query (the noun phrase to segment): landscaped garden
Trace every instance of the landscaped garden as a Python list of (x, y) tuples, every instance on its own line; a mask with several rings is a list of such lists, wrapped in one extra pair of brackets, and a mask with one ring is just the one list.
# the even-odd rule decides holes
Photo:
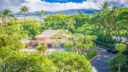
[[(96, 12), (92, 15), (84, 14), (70, 15), (58, 14), (52, 15), (48, 15), (42, 10), (40, 11), (38, 16), (39, 16), (40, 21), (38, 21), (26, 20), (27, 16), (27, 15), (30, 11), (30, 10), (27, 6), (23, 6), (19, 9), (21, 14), (22, 12), (24, 16), (24, 21), (17, 21), (18, 19), (10, 10), (6, 9), (1, 11), (0, 13), (0, 17), (2, 21), (1, 23), (0, 21), (0, 72), (94, 72), (94, 68), (91, 64), (93, 60), (96, 61), (99, 59), (95, 59), (99, 57), (103, 58), (100, 64), (104, 61), (107, 63), (107, 70), (115, 72), (127, 72), (128, 70), (128, 34), (127, 36), (128, 30), (128, 8), (119, 8), (115, 6), (113, 6), (110, 10), (109, 7), (109, 3), (105, 2), (102, 6), (101, 8), (102, 12)], [(103, 60), (106, 58), (105, 57), (101, 57), (104, 51), (101, 50), (105, 50), (106, 55), (105, 55), (108, 60)], [(115, 56), (109, 59), (107, 57), (107, 56), (111, 54)], [(42, 16), (46, 17), (42, 19)]]

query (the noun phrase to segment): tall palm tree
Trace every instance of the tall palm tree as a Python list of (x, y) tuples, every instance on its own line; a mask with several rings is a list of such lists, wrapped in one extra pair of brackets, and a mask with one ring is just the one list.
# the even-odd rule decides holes
[(109, 9), (109, 3), (108, 2), (104, 2), (104, 4), (100, 5), (103, 7), (101, 7), (104, 12), (105, 9)]
[(7, 9), (6, 9), (1, 12), (2, 20), (5, 25), (5, 31), (7, 34), (7, 18), (9, 17), (13, 17), (14, 19), (14, 15), (11, 13), (13, 12)]
[(42, 15), (46, 15), (46, 14), (43, 9), (42, 11), (41, 9), (40, 14), (40, 24), (41, 22)]
[(24, 28), (25, 26), (26, 17), (25, 19), (26, 16), (26, 13), (28, 13), (29, 9), (27, 6), (23, 6), (20, 8), (20, 12), (23, 13), (24, 13)]
[(2, 12), (0, 12), (1, 24), (0, 26), (2, 26)]
[(104, 11), (100, 14), (100, 19), (103, 21), (101, 21), (103, 25), (102, 33), (103, 35), (103, 42), (104, 40), (104, 31), (106, 26), (105, 21), (105, 19), (107, 15), (106, 16), (107, 12), (106, 14), (107, 10), (109, 10), (109, 3), (107, 2), (103, 2), (105, 3), (101, 5), (102, 7), (100, 8)]
[(0, 14), (0, 18), (2, 14), (2, 13), (1, 11)]
[[(117, 36), (119, 33), (117, 35), (117, 27), (116, 20), (116, 16), (118, 16), (119, 8), (117, 6), (113, 6), (112, 9), (111, 13), (113, 25), (114, 25), (114, 29), (116, 32), (116, 37), (119, 37)], [(118, 30), (118, 32), (119, 32), (119, 31)]]
[(15, 16), (14, 21), (15, 22), (18, 20)]

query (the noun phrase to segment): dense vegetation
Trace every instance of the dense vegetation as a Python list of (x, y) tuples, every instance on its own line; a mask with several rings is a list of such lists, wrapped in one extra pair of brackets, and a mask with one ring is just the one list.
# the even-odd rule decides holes
[(92, 68), (90, 62), (86, 60), (85, 56), (83, 56), (73, 53), (55, 53), (57, 52), (53, 53), (50, 55), (49, 56), (49, 57), (52, 61), (57, 67), (57, 71), (59, 72), (63, 71), (64, 72), (72, 72), (76, 71), (81, 72), (92, 72)]
[(54, 64), (46, 57), (43, 55), (33, 54), (29, 54), (17, 53), (17, 52), (10, 55), (6, 58), (1, 61), (0, 66), (0, 71), (5, 72), (36, 72), (34, 71), (39, 72), (51, 72), (56, 70), (56, 68)]
[[(42, 72), (51, 72), (55, 71), (62, 72), (67, 71), (74, 72), (72, 71), (85, 72), (92, 72), (92, 68), (90, 64), (90, 63), (86, 60), (91, 58), (97, 54), (95, 50), (96, 44), (102, 46), (103, 46), (107, 49), (112, 51), (115, 50), (119, 52), (116, 57), (110, 60), (109, 64), (111, 67), (117, 69), (114, 71), (119, 71), (124, 70), (123, 68), (128, 65), (128, 64), (126, 64), (128, 61), (128, 45), (127, 41), (121, 40), (121, 37), (124, 36), (128, 37), (127, 32), (128, 34), (128, 8), (119, 8), (115, 6), (112, 7), (112, 9), (109, 9), (109, 5), (108, 3), (104, 3), (102, 7), (102, 12), (95, 12), (92, 16), (84, 14), (72, 15), (67, 16), (62, 14), (50, 15), (44, 18), (44, 21), (42, 21), (42, 15), (45, 15), (44, 11), (40, 11), (40, 22), (28, 21), (26, 21), (26, 15), (29, 11), (29, 9), (25, 6), (21, 7), (20, 9), (24, 14), (24, 22), (17, 22), (15, 17), (12, 13), (11, 11), (6, 9), (1, 12), (0, 11), (0, 16), (2, 20), (0, 24), (0, 70), (4, 72), (35, 72), (33, 71)], [(67, 42), (64, 44), (64, 48), (71, 50), (77, 50), (79, 54), (71, 53), (54, 53), (48, 56), (41, 55), (35, 54), (29, 54), (19, 53), (18, 50), (24, 48), (24, 44), (20, 42), (21, 39), (34, 40), (36, 35), (40, 34), (43, 31), (47, 29), (49, 29), (58, 30), (56, 29), (63, 30), (68, 30), (70, 34), (74, 36), (73, 42)], [(45, 46), (39, 46), (38, 45), (37, 50), (45, 52), (44, 51), (48, 48)], [(91, 49), (92, 51), (88, 53), (87, 54), (87, 58), (85, 58), (85, 52), (87, 49)], [(63, 37), (60, 32), (60, 34), (59, 34), (54, 37)], [(113, 39), (113, 36), (115, 36), (119, 39), (115, 40)], [(116, 43), (119, 42), (120, 44)]]

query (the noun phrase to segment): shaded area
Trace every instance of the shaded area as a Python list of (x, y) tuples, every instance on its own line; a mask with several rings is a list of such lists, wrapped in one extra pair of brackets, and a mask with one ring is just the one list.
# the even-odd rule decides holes
[(107, 50), (102, 48), (98, 48), (97, 51), (99, 52), (99, 56), (95, 58), (95, 59), (91, 61), (91, 63), (93, 67), (93, 72), (112, 72), (109, 68), (108, 64), (107, 63), (109, 60), (115, 56), (115, 54), (110, 54), (112, 53), (107, 52)]

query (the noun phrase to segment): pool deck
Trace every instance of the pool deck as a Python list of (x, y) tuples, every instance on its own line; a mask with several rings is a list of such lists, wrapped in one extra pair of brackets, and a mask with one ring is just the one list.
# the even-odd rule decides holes
[[(25, 53), (41, 53), (34, 48), (30, 48), (32, 49), (24, 48), (26, 49), (21, 49), (18, 51)], [(61, 48), (48, 48), (44, 53), (44, 55), (48, 55), (49, 52), (55, 51), (55, 49), (63, 49)], [(42, 54), (43, 54), (43, 53), (42, 52)]]

